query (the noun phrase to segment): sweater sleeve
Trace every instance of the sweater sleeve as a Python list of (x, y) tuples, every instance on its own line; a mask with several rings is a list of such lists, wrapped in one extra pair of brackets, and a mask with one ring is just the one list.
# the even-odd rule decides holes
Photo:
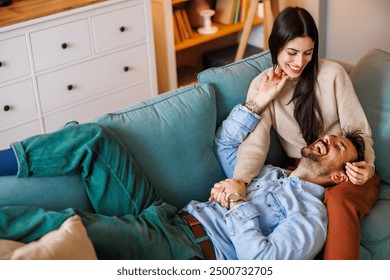
[(365, 160), (369, 166), (374, 167), (375, 153), (374, 153), (372, 136), (371, 129), (363, 109), (354, 90), (352, 82), (350, 78), (343, 68), (339, 65), (334, 86), (337, 88), (335, 88), (337, 103), (337, 107), (341, 129), (345, 131), (352, 130), (360, 130), (362, 131), (365, 144)]
[[(270, 130), (272, 123), (271, 115), (269, 106), (266, 107), (261, 114), (261, 120), (252, 132), (245, 139), (241, 144), (238, 150), (236, 164), (233, 175), (233, 178), (237, 180), (241, 179), (248, 184), (254, 177), (258, 175), (264, 164), (268, 151), (270, 143)], [(248, 91), (247, 100), (252, 99), (256, 94), (263, 77), (263, 72), (253, 80)]]

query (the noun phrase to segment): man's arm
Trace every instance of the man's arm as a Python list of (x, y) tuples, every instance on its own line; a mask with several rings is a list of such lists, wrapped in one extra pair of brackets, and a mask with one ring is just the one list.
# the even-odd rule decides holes
[[(271, 68), (262, 73), (253, 80), (248, 91), (247, 102), (244, 109), (248, 109), (258, 121), (257, 117), (262, 111), (267, 109), (269, 103), (280, 93), (289, 77), (279, 68), (275, 69)], [(268, 121), (264, 124), (266, 129), (257, 129), (257, 136), (247, 144), (244, 151), (240, 148), (241, 154), (246, 153), (241, 157), (245, 158), (241, 162), (239, 170), (234, 171), (234, 178), (238, 180), (244, 180), (247, 184), (251, 181), (253, 177), (257, 175), (264, 161), (265, 157), (269, 144), (269, 129), (271, 125), (269, 112), (266, 112)], [(227, 129), (228, 133), (223, 133), (217, 134), (216, 149), (217, 155), (228, 178), (233, 178), (233, 171), (235, 168), (238, 153), (238, 148), (248, 134), (253, 131), (256, 124), (252, 126), (251, 122), (247, 119), (243, 118), (240, 123), (243, 129), (242, 131), (238, 131), (239, 126), (233, 126), (238, 129), (231, 131)], [(258, 137), (259, 132), (267, 132), (267, 135), (264, 135), (265, 139)], [(255, 168), (251, 168), (252, 162), (254, 157)], [(225, 142), (226, 138), (233, 141)], [(245, 129), (250, 128), (250, 131)], [(248, 155), (248, 149), (250, 150)]]
[(227, 118), (223, 122), (216, 132), (215, 143), (215, 152), (227, 177), (232, 178), (234, 168), (236, 161), (238, 148), (248, 134), (253, 131), (260, 119), (260, 116), (247, 108), (244, 105), (238, 104), (233, 109)]

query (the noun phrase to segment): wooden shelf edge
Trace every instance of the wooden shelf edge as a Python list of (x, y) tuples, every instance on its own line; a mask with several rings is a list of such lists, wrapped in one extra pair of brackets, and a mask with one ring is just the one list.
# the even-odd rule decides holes
[(77, 8), (105, 1), (106, 0), (75, 0), (71, 1), (59, 0), (53, 1), (31, 0), (21, 0), (15, 1), (10, 6), (0, 7), (0, 28), (10, 25), (42, 17)]
[[(238, 32), (242, 30), (244, 26), (244, 23), (239, 23), (231, 25), (224, 25), (216, 23), (212, 24), (219, 27), (219, 29), (216, 33), (208, 35), (204, 35), (200, 34), (195, 31), (194, 30), (194, 34), (193, 38), (189, 39), (188, 39), (177, 44), (175, 44), (175, 52), (179, 51), (184, 50), (203, 43), (216, 39), (232, 34)], [(253, 26), (263, 24), (263, 18), (256, 17), (254, 21)]]
[(179, 3), (188, 2), (191, 0), (172, 0), (172, 5), (181, 4)]

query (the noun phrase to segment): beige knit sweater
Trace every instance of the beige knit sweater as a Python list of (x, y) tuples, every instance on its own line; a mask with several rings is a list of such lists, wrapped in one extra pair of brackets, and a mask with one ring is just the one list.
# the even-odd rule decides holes
[[(237, 161), (233, 177), (236, 179), (242, 179), (246, 182), (249, 182), (257, 175), (264, 164), (269, 147), (270, 141), (270, 130), (271, 126), (276, 130), (282, 145), (287, 155), (292, 158), (300, 158), (300, 151), (302, 147), (307, 146), (300, 132), (299, 126), (293, 116), (294, 106), (292, 102), (288, 104), (293, 94), (293, 82), (288, 81), (282, 91), (275, 100), (273, 100), (261, 114), (261, 120), (252, 133), (248, 135), (239, 148), (237, 157)], [(324, 121), (324, 130), (320, 137), (329, 134), (340, 134), (344, 130), (358, 129), (362, 131), (366, 146), (365, 155), (365, 160), (369, 165), (374, 166), (374, 161), (375, 157), (372, 145), (371, 130), (363, 110), (356, 95), (351, 81), (343, 67), (336, 63), (328, 60), (320, 60), (319, 65), (319, 72), (315, 92)], [(248, 91), (247, 100), (251, 100), (256, 93), (264, 74), (264, 71), (252, 81)]]

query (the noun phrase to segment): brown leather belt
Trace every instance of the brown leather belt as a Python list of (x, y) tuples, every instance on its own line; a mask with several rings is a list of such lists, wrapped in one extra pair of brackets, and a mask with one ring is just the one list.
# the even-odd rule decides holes
[(180, 216), (186, 224), (188, 224), (194, 234), (196, 239), (204, 238), (202, 239), (205, 239), (198, 243), (202, 249), (203, 252), (206, 259), (210, 260), (214, 260), (216, 259), (213, 247), (212, 246), (208, 237), (199, 221), (193, 216), (187, 213), (181, 213)]

